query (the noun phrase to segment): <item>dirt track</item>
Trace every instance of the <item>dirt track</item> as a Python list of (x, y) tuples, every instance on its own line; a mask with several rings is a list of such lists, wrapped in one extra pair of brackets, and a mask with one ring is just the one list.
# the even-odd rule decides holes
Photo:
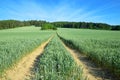
[(69, 53), (70, 51), (70, 55), (71, 54), (78, 65), (82, 66), (83, 70), (83, 76), (86, 77), (87, 75), (88, 80), (113, 80), (115, 79), (111, 77), (111, 74), (110, 76), (108, 72), (106, 75), (106, 72), (100, 68), (95, 65), (94, 63), (89, 60), (88, 59), (86, 56), (81, 54), (75, 50), (70, 48), (67, 46), (62, 42), (64, 46), (68, 51)]
[[(52, 37), (47, 40), (47, 41), (43, 43), (31, 53), (21, 59), (18, 64), (17, 63), (15, 67), (11, 69), (6, 71), (5, 77), (1, 79), (0, 77), (0, 80), (22, 80), (29, 79), (29, 77), (31, 74), (31, 68), (35, 67), (33, 66), (36, 59), (39, 55), (41, 55), (44, 50), (44, 48), (49, 42), (52, 38), (53, 36)], [(77, 64), (82, 66), (83, 70), (83, 76), (87, 76), (88, 80), (115, 80), (111, 78), (110, 77), (105, 75), (103, 70), (102, 69), (95, 66), (95, 64), (94, 64), (88, 60), (87, 60), (86, 56), (82, 55), (78, 52), (75, 50), (68, 47), (63, 43), (64, 47), (68, 50), (73, 57)]]
[(30, 74), (31, 76), (30, 72), (31, 74), (31, 69), (33, 66), (35, 59), (36, 61), (37, 56), (41, 55), (44, 50), (44, 48), (49, 42), (53, 36), (51, 37), (47, 40), (47, 41), (43, 43), (31, 53), (21, 59), (18, 64), (15, 64), (17, 65), (13, 68), (9, 70), (7, 70), (5, 76), (4, 74), (4, 78), (0, 79), (1, 80), (22, 80), (29, 79)]

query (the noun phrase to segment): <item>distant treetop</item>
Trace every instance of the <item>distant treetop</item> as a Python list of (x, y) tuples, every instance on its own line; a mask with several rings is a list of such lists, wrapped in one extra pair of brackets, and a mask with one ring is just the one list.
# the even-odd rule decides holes
[(0, 23), (0, 29), (7, 29), (12, 28), (25, 26), (29, 26), (33, 25), (37, 27), (41, 27), (42, 30), (51, 29), (55, 30), (58, 28), (56, 27), (63, 28), (80, 28), (89, 29), (93, 29), (108, 30), (120, 30), (120, 25), (111, 25), (104, 23), (99, 23), (85, 22), (50, 22), (52, 23), (40, 20), (30, 20), (26, 21), (12, 20), (1, 20)]

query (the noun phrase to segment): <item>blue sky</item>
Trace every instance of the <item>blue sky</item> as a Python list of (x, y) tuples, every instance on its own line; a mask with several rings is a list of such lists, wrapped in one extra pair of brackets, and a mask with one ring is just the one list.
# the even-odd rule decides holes
[(44, 20), (52, 22), (55, 21), (75, 21), (80, 22), (78, 21), (93, 22), (99, 22), (111, 24), (116, 25), (120, 25), (120, 0), (1, 0), (0, 3), (0, 20), (12, 19), (21, 20), (32, 20), (30, 19), (37, 20)]

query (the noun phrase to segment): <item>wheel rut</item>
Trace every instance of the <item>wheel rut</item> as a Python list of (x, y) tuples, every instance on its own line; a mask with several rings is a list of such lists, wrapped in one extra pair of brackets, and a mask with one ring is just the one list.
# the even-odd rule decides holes
[(50, 37), (46, 42), (44, 42), (32, 52), (21, 59), (13, 68), (6, 70), (4, 75), (2, 79), (1, 77), (0, 80), (22, 80), (29, 79), (29, 76), (31, 76), (31, 68), (35, 67), (33, 66), (35, 61), (37, 57), (41, 55), (44, 50), (45, 47), (53, 37), (54, 36)]
[(63, 44), (63, 45), (72, 56), (77, 64), (81, 66), (83, 70), (83, 75), (85, 78), (86, 76), (88, 80), (118, 80), (114, 78), (113, 77), (113, 76), (106, 71), (101, 68), (97, 66), (96, 65), (96, 64), (91, 61), (87, 58), (88, 57), (80, 53), (74, 49), (73, 49), (68, 46), (61, 40)]

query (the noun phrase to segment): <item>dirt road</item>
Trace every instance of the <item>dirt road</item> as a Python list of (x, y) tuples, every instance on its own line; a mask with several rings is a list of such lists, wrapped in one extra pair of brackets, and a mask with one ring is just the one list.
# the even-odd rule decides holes
[(93, 63), (92, 61), (88, 60), (88, 58), (84, 55), (80, 54), (79, 52), (75, 50), (70, 48), (67, 46), (62, 42), (64, 46), (68, 51), (69, 53), (70, 51), (70, 53), (73, 57), (77, 64), (82, 66), (83, 70), (83, 76), (87, 76), (88, 80), (115, 80), (109, 75), (104, 73), (106, 72), (100, 68)]
[(31, 69), (33, 66), (35, 59), (36, 61), (37, 56), (41, 55), (44, 50), (44, 48), (49, 42), (53, 36), (51, 37), (47, 40), (47, 41), (43, 43), (31, 53), (21, 59), (18, 64), (15, 64), (17, 65), (13, 68), (9, 70), (7, 70), (5, 75), (3, 76), (5, 77), (0, 80), (22, 80), (29, 79), (30, 74), (31, 76), (30, 72), (31, 74)]

